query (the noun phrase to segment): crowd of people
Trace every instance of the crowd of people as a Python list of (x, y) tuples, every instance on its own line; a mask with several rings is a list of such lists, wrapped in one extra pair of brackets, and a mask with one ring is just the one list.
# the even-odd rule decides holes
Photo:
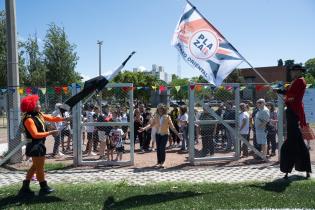
[[(274, 102), (267, 102), (262, 98), (257, 100), (255, 105), (250, 102), (239, 104), (239, 113), (237, 118), (236, 111), (236, 104), (230, 101), (216, 105), (206, 104), (200, 108), (195, 108), (194, 112), (195, 118), (195, 126), (194, 140), (196, 156), (201, 157), (213, 156), (217, 152), (232, 152), (236, 151), (235, 145), (240, 145), (241, 157), (247, 157), (252, 154), (257, 161), (262, 159), (248, 148), (247, 144), (236, 137), (236, 119), (239, 118), (239, 133), (241, 137), (249, 142), (266, 157), (270, 157), (275, 156), (278, 148), (277, 136), (278, 122), (278, 115)], [(165, 150), (170, 149), (183, 153), (188, 152), (189, 148), (189, 128), (187, 105), (168, 107), (162, 104), (158, 105), (156, 109), (146, 104), (139, 102), (134, 103), (133, 122), (135, 151), (140, 153), (157, 152), (157, 165), (163, 166), (165, 159)], [(112, 161), (120, 161), (125, 151), (125, 144), (132, 142), (130, 139), (130, 127), (126, 125), (122, 126), (101, 126), (87, 125), (82, 127), (82, 141), (85, 146), (84, 155), (89, 156), (98, 156), (98, 159)], [(92, 104), (84, 105), (82, 116), (82, 122), (130, 122), (130, 115), (128, 107), (119, 105), (112, 105), (108, 104), (101, 107)], [(71, 152), (72, 131), (70, 122), (57, 122), (53, 124), (53, 128), (60, 131), (59, 134), (54, 136), (54, 144), (52, 157), (62, 156), (66, 153)], [(205, 120), (217, 120), (210, 112), (210, 108), (233, 129), (229, 129), (220, 122), (210, 123), (199, 123)], [(59, 108), (61, 104), (57, 103), (51, 116), (62, 117)], [(69, 112), (64, 112), (63, 117), (70, 117)]]
[[(170, 109), (165, 105), (161, 104), (155, 109), (143, 103), (136, 103), (134, 106), (134, 137), (133, 142), (139, 145), (139, 153), (154, 152), (161, 149), (158, 142), (162, 122), (158, 122), (157, 118), (167, 114), (168, 117), (166, 121), (170, 124), (164, 128), (163, 134), (167, 134), (167, 141), (163, 141), (164, 147), (170, 149), (177, 148), (182, 152), (187, 152), (189, 147), (188, 118), (188, 111), (186, 105), (170, 107)], [(235, 131), (236, 109), (235, 105), (230, 101), (214, 106), (206, 103), (201, 110), (195, 109), (195, 135), (194, 144), (201, 144), (200, 153), (201, 157), (211, 156), (220, 151), (229, 152), (234, 151), (237, 139), (235, 133), (228, 129), (221, 123), (202, 124), (197, 122), (205, 120), (215, 120), (215, 118), (209, 111), (210, 108), (220, 117), (227, 122), (230, 127)], [(255, 108), (248, 103), (243, 103), (239, 104), (239, 131), (241, 136), (245, 139), (249, 141), (253, 140), (253, 144), (257, 150), (268, 156), (276, 156), (277, 144), (276, 138), (277, 132), (278, 115), (274, 103), (270, 102), (266, 103), (264, 99), (258, 99)], [(124, 144), (130, 141), (130, 127), (126, 126), (96, 126), (88, 125), (82, 127), (82, 139), (83, 145), (86, 145), (84, 153), (88, 156), (99, 156), (99, 159), (114, 161), (121, 160), (124, 152)], [(116, 105), (106, 105), (101, 107), (91, 104), (87, 104), (82, 113), (82, 122), (129, 122), (130, 114), (127, 107)], [(58, 122), (53, 124), (53, 128), (61, 131), (59, 134), (54, 136), (54, 144), (52, 156), (55, 157), (62, 156), (69, 151), (71, 151), (72, 131), (71, 126), (69, 122)], [(250, 153), (246, 144), (240, 142), (241, 146), (242, 157), (247, 157)], [(59, 108), (61, 104), (57, 103), (51, 116), (62, 117)], [(69, 112), (64, 112), (63, 117), (70, 117)], [(113, 155), (116, 150), (117, 156), (113, 159)], [(159, 113), (162, 109), (163, 114)]]

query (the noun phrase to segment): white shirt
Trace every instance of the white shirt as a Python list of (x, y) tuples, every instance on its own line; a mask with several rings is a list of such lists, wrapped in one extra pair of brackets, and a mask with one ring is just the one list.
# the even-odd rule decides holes
[[(91, 111), (87, 111), (87, 116), (86, 114), (87, 118), (87, 122), (94, 122), (94, 118), (93, 117), (95, 113), (96, 112)], [(89, 133), (93, 133), (94, 131), (94, 126), (86, 126), (86, 131)]]
[(111, 136), (113, 139), (113, 141), (116, 146), (116, 148), (121, 147), (123, 146), (123, 142), (122, 137), (124, 135), (124, 131), (123, 133), (122, 129), (118, 128), (115, 128), (111, 130), (109, 136)]
[[(249, 114), (246, 112), (242, 112), (241, 114), (240, 112), (239, 119), (240, 133), (241, 135), (245, 135), (249, 134)], [(243, 128), (242, 130), (241, 127), (243, 123), (243, 120), (246, 119), (246, 123), (244, 127)]]
[[(63, 128), (63, 123), (61, 122), (58, 122), (54, 123), (56, 129), (58, 130), (62, 130)], [(55, 110), (54, 112), (53, 110), (52, 116), (57, 117), (61, 117), (61, 114), (59, 110)]]
[(185, 121), (183, 122), (179, 122), (179, 126), (182, 127), (186, 126), (187, 124), (185, 123), (188, 123), (188, 114), (186, 113), (180, 116), (179, 117), (179, 121)]

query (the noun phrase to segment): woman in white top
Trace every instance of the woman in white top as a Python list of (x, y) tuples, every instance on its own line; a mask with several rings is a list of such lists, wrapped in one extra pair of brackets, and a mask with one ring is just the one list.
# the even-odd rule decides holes
[(182, 143), (181, 148), (181, 150), (186, 150), (188, 147), (188, 120), (187, 107), (185, 106), (181, 106), (180, 109), (180, 114), (178, 120), (179, 130), (183, 135)]

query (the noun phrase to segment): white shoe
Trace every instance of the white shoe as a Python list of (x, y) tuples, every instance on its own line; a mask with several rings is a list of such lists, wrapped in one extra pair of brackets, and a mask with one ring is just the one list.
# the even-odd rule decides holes
[(89, 156), (96, 156), (97, 154), (93, 152), (92, 152), (87, 155)]
[(62, 156), (66, 156), (61, 152), (59, 152), (58, 155), (62, 157)]

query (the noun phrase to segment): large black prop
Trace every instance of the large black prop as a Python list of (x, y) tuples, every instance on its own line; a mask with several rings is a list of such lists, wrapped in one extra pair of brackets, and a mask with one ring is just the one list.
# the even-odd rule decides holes
[(121, 65), (114, 71), (112, 75), (107, 79), (103, 76), (98, 76), (89, 80), (84, 83), (84, 86), (82, 90), (78, 93), (67, 100), (64, 104), (60, 106), (60, 110), (62, 114), (66, 111), (69, 111), (78, 103), (86, 97), (91, 94), (95, 92), (100, 92), (108, 83), (111, 80), (119, 73), (128, 61), (135, 53), (134, 50)]

